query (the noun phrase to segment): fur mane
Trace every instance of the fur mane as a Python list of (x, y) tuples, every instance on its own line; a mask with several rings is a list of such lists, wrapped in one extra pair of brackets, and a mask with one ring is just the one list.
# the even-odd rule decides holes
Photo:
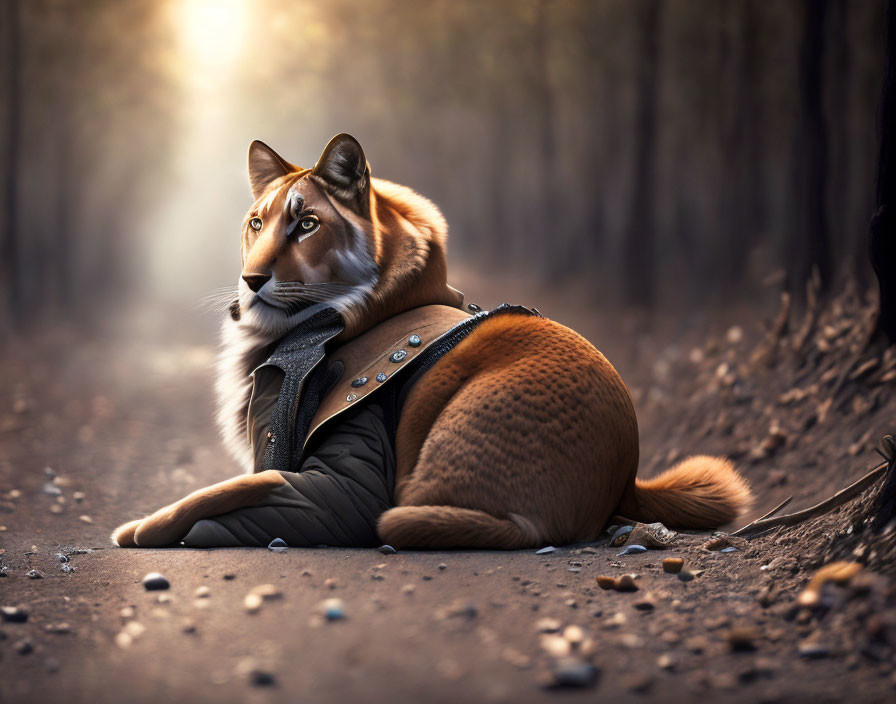
[(447, 284), (446, 245), (448, 226), (437, 206), (411, 189), (385, 180), (372, 178), (370, 200), (371, 221), (358, 222), (358, 218), (333, 198), (334, 205), (355, 223), (368, 237), (367, 247), (374, 258), (378, 272), (376, 282), (352, 295), (312, 306), (290, 321), (287, 330), (266, 331), (253, 327), (243, 320), (226, 317), (221, 328), (221, 347), (217, 367), (216, 393), (218, 402), (217, 420), (225, 447), (247, 473), (254, 470), (247, 435), (247, 416), (252, 387), (251, 372), (267, 358), (280, 337), (298, 322), (329, 303), (339, 310), (345, 321), (346, 328), (336, 339), (337, 343), (346, 342), (386, 319), (404, 311), (424, 305), (438, 304), (460, 306), (463, 296)]

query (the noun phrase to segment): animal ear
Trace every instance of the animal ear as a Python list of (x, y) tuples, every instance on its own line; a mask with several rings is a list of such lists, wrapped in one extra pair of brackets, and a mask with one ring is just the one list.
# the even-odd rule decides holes
[(250, 145), (248, 155), (248, 169), (250, 185), (253, 198), (257, 199), (272, 181), (282, 176), (297, 170), (294, 166), (287, 162), (266, 144), (258, 140), (254, 140)]
[(351, 202), (356, 201), (363, 211), (369, 204), (370, 169), (362, 148), (358, 141), (350, 135), (343, 133), (332, 138), (325, 148), (313, 169), (312, 174), (322, 180), (331, 193), (342, 200)]

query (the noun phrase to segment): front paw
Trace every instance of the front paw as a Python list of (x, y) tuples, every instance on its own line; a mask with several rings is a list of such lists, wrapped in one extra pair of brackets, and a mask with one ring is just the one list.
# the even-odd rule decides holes
[(136, 531), (143, 519), (128, 522), (120, 526), (114, 531), (110, 537), (113, 544), (123, 548), (131, 548), (138, 547), (135, 536)]

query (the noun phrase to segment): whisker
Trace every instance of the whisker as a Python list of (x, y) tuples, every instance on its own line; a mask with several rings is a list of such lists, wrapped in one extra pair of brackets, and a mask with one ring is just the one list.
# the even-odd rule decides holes
[(214, 289), (208, 294), (199, 299), (195, 304), (195, 308), (209, 312), (221, 312), (226, 311), (237, 297), (237, 286), (227, 286)]

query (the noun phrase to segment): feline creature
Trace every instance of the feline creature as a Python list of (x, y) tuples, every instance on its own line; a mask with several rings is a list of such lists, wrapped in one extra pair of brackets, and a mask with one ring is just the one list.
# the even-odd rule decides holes
[(330, 141), (313, 169), (296, 168), (259, 141), (249, 147), (249, 175), (254, 202), (242, 224), (242, 277), (225, 326), (217, 387), (224, 443), (249, 473), (197, 491), (147, 517), (120, 526), (111, 537), (121, 547), (264, 545), (273, 537), (284, 536), (289, 544), (362, 545), (383, 542), (399, 548), (477, 548), (514, 549), (597, 539), (613, 515), (680, 528), (709, 529), (735, 519), (752, 502), (749, 487), (727, 459), (693, 456), (651, 480), (636, 480), (639, 452), (637, 420), (629, 393), (616, 371), (598, 350), (576, 332), (528, 310), (509, 306), (472, 315), (462, 308), (462, 296), (447, 284), (445, 249), (447, 226), (437, 207), (410, 189), (372, 177), (364, 152), (354, 137), (342, 134)]

